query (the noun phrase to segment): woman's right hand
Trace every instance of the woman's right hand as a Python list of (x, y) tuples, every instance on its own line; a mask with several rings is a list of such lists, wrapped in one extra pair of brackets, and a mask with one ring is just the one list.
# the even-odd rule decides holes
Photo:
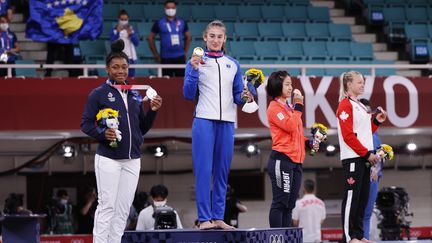
[(380, 160), (380, 156), (373, 153), (371, 153), (368, 158), (367, 160), (373, 165), (374, 165)]
[(190, 60), (191, 66), (192, 64), (193, 69), (197, 70), (199, 66), (200, 60), (201, 62), (201, 57), (197, 55), (192, 55), (191, 59)]
[(300, 92), (299, 90), (295, 89), (293, 92), (293, 102), (294, 104), (298, 103), (303, 104), (304, 97), (303, 96)]

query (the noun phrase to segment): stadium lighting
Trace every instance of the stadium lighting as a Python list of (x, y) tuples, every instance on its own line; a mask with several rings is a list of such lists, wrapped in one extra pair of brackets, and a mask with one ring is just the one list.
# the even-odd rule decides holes
[(406, 147), (409, 152), (413, 152), (417, 149), (417, 145), (415, 143), (411, 142), (409, 143), (408, 143)]
[(166, 156), (168, 151), (166, 147), (167, 146), (161, 145), (155, 145), (157, 146), (152, 146), (148, 147), (148, 151), (156, 158), (161, 158)]
[(330, 153), (335, 151), (336, 149), (336, 147), (335, 146), (330, 144), (330, 146), (329, 144), (326, 148), (327, 152), (331, 152)]
[(63, 145), (60, 151), (60, 153), (63, 157), (67, 158), (71, 158), (75, 156), (76, 155), (76, 151), (74, 146), (70, 145)]
[(256, 144), (253, 144), (249, 143), (251, 144), (247, 144), (244, 149), (245, 152), (247, 157), (252, 157), (250, 156), (256, 155), (260, 153), (260, 150)]

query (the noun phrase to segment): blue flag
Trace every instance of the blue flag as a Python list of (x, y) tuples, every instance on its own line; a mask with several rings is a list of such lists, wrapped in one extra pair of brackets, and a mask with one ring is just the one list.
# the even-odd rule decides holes
[(26, 37), (35, 41), (44, 42), (50, 42), (66, 44), (71, 43), (75, 43), (81, 40), (93, 40), (99, 37), (102, 31), (103, 20), (102, 15), (103, 0), (30, 0), (29, 4), (30, 16), (27, 22)]

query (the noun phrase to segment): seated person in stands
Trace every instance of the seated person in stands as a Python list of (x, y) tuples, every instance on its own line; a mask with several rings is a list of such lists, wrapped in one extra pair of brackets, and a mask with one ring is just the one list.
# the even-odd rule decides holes
[(58, 234), (73, 234), (74, 232), (73, 221), (72, 206), (69, 202), (69, 196), (66, 190), (61, 189), (57, 191), (56, 197), (48, 206), (48, 216), (49, 224), (50, 228), (49, 229), (51, 233)]
[[(1, 15), (0, 18), (0, 63), (7, 64), (15, 64), (16, 59), (20, 50), (19, 46), (17, 42), (17, 38), (14, 32), (10, 31), (9, 26), (9, 20), (7, 15)], [(0, 76), (3, 77), (7, 75), (7, 69), (0, 69)], [(12, 69), (12, 75), (15, 76), (15, 69)]]
[(23, 203), (23, 195), (21, 194), (11, 193), (7, 199), (6, 198), (3, 212), (6, 214), (11, 214), (28, 215), (32, 213), (32, 212), (24, 208)]
[[(168, 190), (164, 185), (157, 185), (152, 187), (150, 193), (153, 203), (149, 206), (142, 210), (139, 214), (137, 223), (136, 228), (137, 231), (150, 230), (154, 230), (156, 222), (154, 218), (158, 216), (154, 212), (159, 210), (157, 209), (163, 207), (167, 208), (167, 211), (172, 210), (176, 214), (175, 219), (176, 217), (176, 222), (171, 222), (175, 224), (178, 230), (183, 228), (179, 217), (176, 211), (166, 205), (167, 202)], [(156, 228), (160, 229), (163, 228), (167, 228), (162, 225), (156, 225)]]

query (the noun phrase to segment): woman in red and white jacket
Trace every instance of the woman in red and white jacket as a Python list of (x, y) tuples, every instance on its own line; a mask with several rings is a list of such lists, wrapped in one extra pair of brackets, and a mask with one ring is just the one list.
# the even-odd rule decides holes
[(342, 204), (342, 215), (343, 235), (344, 241), (352, 243), (365, 242), (371, 242), (363, 237), (363, 223), (364, 211), (368, 201), (370, 182), (370, 165), (379, 162), (379, 157), (374, 153), (373, 140), (372, 135), (377, 129), (380, 124), (386, 120), (387, 114), (381, 107), (373, 120), (372, 115), (364, 105), (359, 100), (359, 96), (363, 94), (365, 83), (364, 77), (361, 73), (354, 71), (349, 71), (341, 75), (340, 80), (340, 84), (339, 105), (337, 110), (338, 128), (338, 135), (340, 147), (340, 154), (343, 167), (345, 195)]

